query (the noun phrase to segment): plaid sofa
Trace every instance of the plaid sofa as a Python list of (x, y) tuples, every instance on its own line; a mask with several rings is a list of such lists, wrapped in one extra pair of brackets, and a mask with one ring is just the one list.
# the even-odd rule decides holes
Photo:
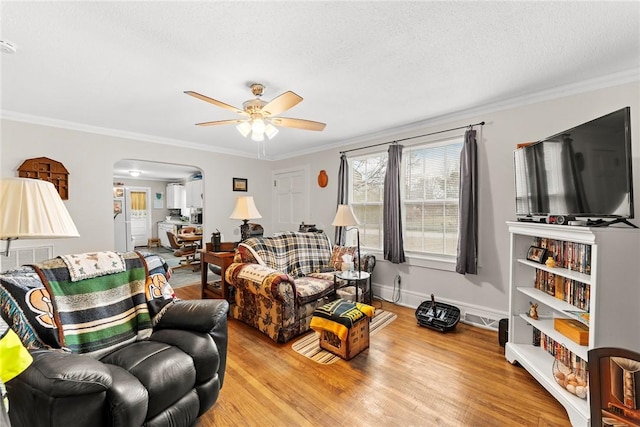
[[(315, 309), (334, 298), (333, 272), (336, 265), (331, 266), (332, 247), (329, 238), (323, 233), (284, 232), (272, 237), (258, 237), (247, 239), (238, 245), (234, 261), (225, 272), (226, 281), (235, 288), (234, 302), (231, 306), (231, 312), (233, 317), (259, 330), (277, 342), (283, 343), (310, 329), (311, 318)], [(367, 263), (363, 264), (363, 270), (369, 265), (371, 270), (375, 262), (369, 254)]]

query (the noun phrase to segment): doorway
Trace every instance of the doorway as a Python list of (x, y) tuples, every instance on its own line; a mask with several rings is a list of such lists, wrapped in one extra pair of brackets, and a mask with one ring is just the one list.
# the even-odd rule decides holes
[[(148, 238), (159, 238), (158, 225), (169, 220), (178, 225), (182, 222), (191, 223), (191, 210), (198, 210), (198, 219), (202, 219), (205, 213), (201, 206), (197, 208), (187, 205), (186, 198), (182, 201), (183, 206), (178, 207), (168, 204), (169, 200), (167, 189), (168, 184), (181, 184), (186, 192), (187, 185), (196, 177), (200, 179), (199, 184), (203, 184), (204, 177), (202, 171), (195, 166), (175, 164), (133, 159), (123, 159), (115, 162), (113, 172), (114, 194), (114, 235), (124, 233), (124, 225), (118, 225), (118, 217), (115, 212), (116, 197), (115, 190), (121, 188), (122, 203), (124, 203), (125, 188), (146, 188), (149, 192), (147, 200), (148, 217), (148, 237), (144, 239), (139, 223), (137, 229), (139, 238), (135, 240), (134, 246), (146, 246)], [(202, 228), (202, 221), (200, 221), (199, 227)], [(124, 216), (120, 221), (125, 220)]]
[(136, 187), (129, 186), (121, 188), (114, 186), (114, 241), (116, 251), (122, 252), (131, 251), (140, 246), (146, 246), (149, 238), (151, 237), (151, 209), (150, 188), (146, 187)]

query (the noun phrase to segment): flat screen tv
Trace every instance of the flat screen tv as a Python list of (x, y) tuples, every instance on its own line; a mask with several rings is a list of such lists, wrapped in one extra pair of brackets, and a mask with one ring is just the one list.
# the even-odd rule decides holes
[(514, 154), (516, 197), (516, 216), (521, 220), (552, 215), (561, 215), (588, 218), (615, 218), (626, 219), (634, 217), (632, 163), (629, 106), (516, 150)]

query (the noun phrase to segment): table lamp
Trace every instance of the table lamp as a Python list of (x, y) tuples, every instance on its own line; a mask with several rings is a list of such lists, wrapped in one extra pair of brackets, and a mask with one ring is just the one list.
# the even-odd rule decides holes
[(79, 233), (60, 196), (53, 184), (44, 180), (25, 178), (1, 178), (0, 183), (0, 240), (7, 240), (5, 256), (9, 256), (10, 242), (19, 238), (24, 239), (35, 239), (58, 238), (79, 237)]
[(240, 227), (241, 233), (241, 241), (245, 240), (250, 237), (250, 227), (248, 223), (249, 219), (255, 219), (262, 218), (256, 207), (252, 196), (240, 196), (237, 197), (234, 209), (229, 218), (243, 220), (243, 223)]
[(360, 225), (359, 224), (355, 217), (352, 209), (350, 205), (339, 205), (334, 219), (332, 223), (332, 226), (346, 227), (353, 226), (345, 229), (347, 230), (356, 229), (357, 233), (357, 241), (358, 273), (358, 277), (361, 278), (360, 246), (359, 229), (355, 226)]

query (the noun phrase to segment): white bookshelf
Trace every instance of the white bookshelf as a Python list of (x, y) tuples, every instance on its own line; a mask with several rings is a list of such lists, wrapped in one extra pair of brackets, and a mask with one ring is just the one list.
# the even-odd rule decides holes
[[(517, 362), (523, 367), (564, 406), (572, 425), (589, 427), (590, 423), (590, 408), (588, 399), (582, 399), (570, 393), (557, 384), (552, 373), (554, 358), (541, 347), (533, 345), (533, 327), (539, 330), (587, 362), (589, 350), (598, 347), (618, 347), (640, 352), (640, 335), (637, 328), (640, 323), (640, 231), (627, 227), (595, 228), (520, 222), (507, 222), (510, 234), (509, 315), (509, 337), (505, 349), (505, 358), (512, 363)], [(564, 311), (578, 308), (535, 287), (536, 270), (551, 272), (555, 275), (579, 281), (590, 286), (589, 304), (590, 312), (588, 345), (579, 345), (554, 329), (554, 317), (570, 318)], [(558, 267), (551, 268), (525, 259), (529, 248), (533, 245), (535, 237), (585, 244), (591, 246), (591, 273), (587, 274)], [(537, 303), (539, 319), (533, 319), (528, 316), (530, 303)]]

